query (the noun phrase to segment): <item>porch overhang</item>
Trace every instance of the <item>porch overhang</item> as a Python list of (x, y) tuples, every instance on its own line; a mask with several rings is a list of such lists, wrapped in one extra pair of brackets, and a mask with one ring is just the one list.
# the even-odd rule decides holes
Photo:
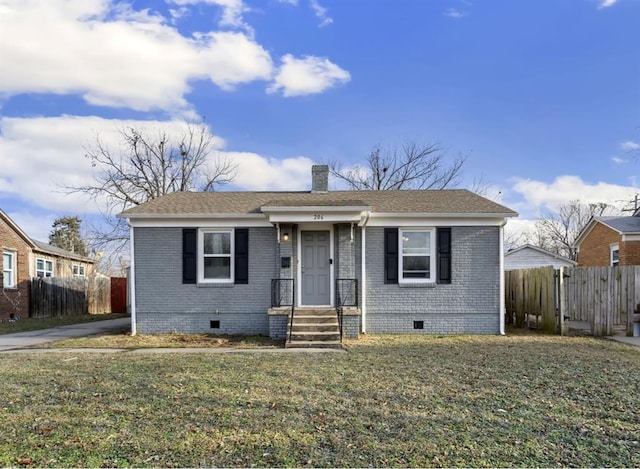
[(361, 205), (270, 205), (261, 207), (262, 212), (270, 223), (312, 223), (316, 222), (331, 223), (360, 223), (366, 219), (371, 210), (371, 206)]

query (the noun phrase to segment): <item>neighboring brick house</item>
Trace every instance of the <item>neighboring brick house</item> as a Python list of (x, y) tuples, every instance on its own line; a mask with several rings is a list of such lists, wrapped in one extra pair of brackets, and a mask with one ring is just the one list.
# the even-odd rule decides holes
[(640, 265), (640, 216), (627, 216), (625, 217), (593, 217), (577, 238), (574, 246), (577, 251), (578, 266), (611, 266)]
[(555, 270), (564, 267), (572, 267), (578, 263), (567, 258), (533, 245), (526, 244), (510, 250), (504, 255), (504, 270), (513, 270), (533, 268), (548, 266), (553, 266)]
[(10, 219), (6, 213), (0, 210), (0, 248), (2, 252), (2, 259), (0, 265), (2, 288), (0, 292), (0, 320), (15, 317), (29, 317), (29, 290), (30, 282), (33, 277), (89, 276), (94, 274), (95, 261), (89, 258), (72, 253), (40, 241), (31, 238), (14, 222)]
[[(288, 332), (290, 310), (283, 311), (277, 307), (294, 302), (295, 318), (327, 314), (335, 316), (347, 289), (356, 295), (357, 305), (343, 320), (343, 333), (355, 338), (360, 333), (422, 333), (445, 334), (474, 333), (498, 334), (504, 332), (503, 277), (503, 227), (508, 217), (518, 216), (512, 210), (465, 190), (328, 191), (328, 167), (313, 166), (311, 192), (240, 192), (172, 193), (120, 213), (131, 225), (131, 300), (133, 332), (149, 333), (175, 331), (199, 333), (258, 334), (282, 337)], [(293, 331), (303, 331), (303, 324), (293, 322)], [(328, 334), (326, 324), (317, 328)]]

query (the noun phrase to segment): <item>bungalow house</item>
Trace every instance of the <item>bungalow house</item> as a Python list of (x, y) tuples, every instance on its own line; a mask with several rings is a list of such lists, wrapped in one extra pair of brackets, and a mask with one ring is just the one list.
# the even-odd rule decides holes
[(0, 294), (0, 320), (16, 317), (29, 317), (29, 296), (30, 280), (34, 277), (63, 277), (68, 276), (83, 277), (91, 275), (94, 269), (95, 261), (91, 259), (30, 238), (6, 213), (0, 210), (0, 248), (2, 252), (2, 260), (0, 264), (2, 287)]
[(640, 265), (640, 218), (637, 213), (633, 216), (615, 217), (593, 217), (581, 232), (574, 244), (577, 251), (578, 266), (611, 266)]
[(510, 209), (465, 190), (328, 191), (328, 166), (312, 167), (312, 190), (303, 192), (242, 192), (172, 193), (120, 213), (130, 223), (132, 332), (149, 333), (173, 331), (201, 333), (256, 334), (283, 337), (288, 333), (298, 338), (336, 337), (335, 316), (342, 320), (342, 332), (352, 338), (361, 333), (431, 333), (446, 334), (469, 333), (496, 334), (503, 332), (503, 227), (507, 218), (518, 215)]
[(515, 270), (551, 266), (555, 269), (562, 267), (569, 267), (576, 266), (577, 262), (539, 247), (528, 244), (509, 250), (504, 256), (504, 270)]

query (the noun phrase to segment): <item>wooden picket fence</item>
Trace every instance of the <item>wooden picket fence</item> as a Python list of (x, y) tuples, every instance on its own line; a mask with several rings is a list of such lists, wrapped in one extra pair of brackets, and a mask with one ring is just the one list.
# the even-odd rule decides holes
[(44, 317), (67, 316), (87, 314), (111, 313), (111, 279), (104, 277), (48, 277), (37, 277), (32, 279), (30, 291), (30, 317)]
[(572, 267), (555, 270), (550, 266), (536, 269), (524, 269), (505, 272), (505, 300), (507, 320), (519, 327), (534, 325), (546, 333), (565, 333), (569, 324), (573, 322), (587, 323), (593, 335), (598, 336), (611, 335), (615, 333), (632, 334), (634, 321), (640, 300), (640, 266), (604, 267)]

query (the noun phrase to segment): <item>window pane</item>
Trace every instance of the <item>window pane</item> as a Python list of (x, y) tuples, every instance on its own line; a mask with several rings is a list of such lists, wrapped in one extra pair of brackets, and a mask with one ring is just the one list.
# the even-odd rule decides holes
[(36, 265), (37, 270), (44, 270), (44, 261), (41, 259), (37, 259), (37, 267)]
[(204, 258), (204, 279), (230, 279), (230, 257), (217, 257), (213, 258)]
[(425, 232), (411, 231), (413, 232), (403, 231), (402, 234), (402, 248), (403, 254), (430, 254), (430, 232)]
[(52, 261), (46, 261), (46, 270), (52, 272), (53, 270), (53, 265)]
[(12, 284), (11, 271), (7, 270), (3, 270), (3, 288), (4, 286), (6, 288), (14, 286)]
[(430, 278), (430, 256), (405, 256), (403, 259), (403, 278)]
[(12, 257), (11, 255), (7, 253), (3, 253), (3, 263), (4, 269), (5, 269), (9, 270), (12, 269)]
[(230, 254), (231, 244), (231, 238), (230, 233), (204, 233), (204, 254)]

